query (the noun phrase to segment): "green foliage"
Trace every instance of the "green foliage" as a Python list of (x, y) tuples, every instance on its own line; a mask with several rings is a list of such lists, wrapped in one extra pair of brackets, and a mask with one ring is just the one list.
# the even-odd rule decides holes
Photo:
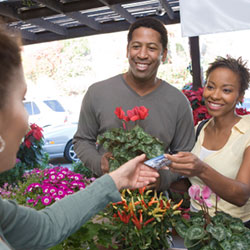
[(184, 238), (184, 242), (185, 246), (189, 249), (216, 250), (233, 249), (247, 250), (250, 249), (250, 230), (244, 226), (243, 222), (240, 219), (232, 217), (232, 216), (224, 212), (217, 212), (215, 216), (211, 218), (211, 222), (207, 224), (202, 212), (202, 211), (196, 213), (191, 213), (191, 220), (186, 220), (183, 218), (177, 222), (175, 228), (177, 232), (180, 236)]
[(110, 171), (115, 169), (124, 163), (138, 155), (145, 153), (148, 159), (158, 156), (164, 153), (164, 146), (162, 142), (156, 138), (146, 133), (140, 126), (137, 125), (130, 130), (125, 130), (121, 128), (114, 128), (105, 132), (101, 135), (98, 136), (97, 141), (98, 144), (103, 144), (103, 146), (107, 151), (112, 152), (113, 156), (109, 161)]
[(181, 201), (182, 199), (183, 201), (181, 207), (185, 209), (191, 208), (190, 207), (190, 198), (188, 194), (188, 192), (180, 193), (181, 192), (176, 192), (170, 189), (168, 191), (169, 197), (177, 203)]
[(83, 175), (87, 177), (88, 178), (94, 177), (93, 176), (93, 174), (91, 170), (85, 166), (83, 164), (81, 161), (76, 161), (78, 162), (73, 162), (72, 164), (72, 168), (75, 173), (78, 173)]
[(64, 241), (64, 244), (60, 244), (60, 245), (50, 248), (50, 250), (71, 250), (84, 249), (99, 250), (98, 245), (105, 247), (110, 247), (117, 248), (116, 243), (115, 245), (112, 241), (112, 237), (110, 235), (110, 231), (109, 231), (112, 226), (106, 223), (97, 223), (92, 221), (94, 220), (90, 220), (82, 226), (79, 230)]

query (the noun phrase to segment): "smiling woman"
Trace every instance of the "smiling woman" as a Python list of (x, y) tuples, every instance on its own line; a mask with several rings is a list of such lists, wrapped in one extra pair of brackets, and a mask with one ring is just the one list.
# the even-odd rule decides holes
[[(204, 88), (203, 95), (208, 112), (212, 117), (202, 128), (195, 145), (191, 153), (185, 152), (180, 152), (175, 155), (166, 155), (172, 162), (169, 167), (174, 172), (187, 176), (193, 185), (197, 185), (201, 188), (206, 185), (210, 187), (221, 199), (218, 205), (218, 209), (242, 220), (247, 223), (250, 219), (250, 139), (250, 129), (249, 125), (250, 119), (249, 115), (242, 116), (237, 114), (235, 110), (238, 102), (242, 100), (245, 91), (248, 87), (250, 74), (245, 62), (241, 58), (235, 59), (229, 56), (225, 58), (219, 57), (210, 66), (207, 71), (207, 82)], [(199, 204), (193, 199), (191, 199), (191, 209), (196, 211), (200, 209)], [(216, 197), (211, 197), (212, 205), (209, 211), (214, 214), (216, 203)]]

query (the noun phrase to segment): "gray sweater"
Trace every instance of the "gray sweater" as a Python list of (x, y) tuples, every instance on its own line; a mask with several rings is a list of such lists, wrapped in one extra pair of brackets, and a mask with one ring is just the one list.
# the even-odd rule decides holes
[(121, 196), (117, 189), (115, 184), (109, 175), (104, 175), (85, 189), (74, 194), (66, 197), (43, 210), (37, 211), (35, 209), (17, 205), (15, 202), (0, 199), (0, 249), (5, 250), (14, 248), (15, 249), (27, 250), (32, 249), (46, 249), (59, 243), (82, 226), (87, 221), (101, 210), (110, 202), (116, 202), (121, 200)]
[[(101, 176), (102, 174), (100, 161), (104, 151), (103, 147), (96, 148), (96, 142), (97, 136), (109, 129), (122, 126), (121, 122), (114, 113), (115, 107), (122, 107), (125, 112), (130, 109), (136, 106), (144, 106), (149, 109), (149, 116), (144, 120), (140, 121), (140, 126), (144, 128), (146, 132), (160, 139), (165, 144), (165, 152), (170, 151), (174, 152), (183, 151), (191, 151), (195, 141), (193, 119), (190, 105), (183, 93), (163, 80), (158, 88), (144, 96), (139, 96), (125, 81), (121, 74), (111, 78), (94, 84), (90, 86), (83, 100), (79, 120), (78, 128), (73, 140), (74, 145), (74, 149), (81, 161), (97, 176)], [(173, 174), (169, 171), (160, 171), (161, 177), (161, 190), (167, 189), (172, 181), (177, 180), (178, 174)]]

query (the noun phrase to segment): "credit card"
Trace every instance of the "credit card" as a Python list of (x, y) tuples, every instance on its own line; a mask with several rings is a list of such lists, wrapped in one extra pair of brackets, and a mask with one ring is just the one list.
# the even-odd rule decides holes
[(160, 168), (165, 167), (171, 164), (171, 161), (164, 156), (165, 155), (162, 155), (155, 157), (144, 162), (144, 164), (157, 170), (162, 169)]

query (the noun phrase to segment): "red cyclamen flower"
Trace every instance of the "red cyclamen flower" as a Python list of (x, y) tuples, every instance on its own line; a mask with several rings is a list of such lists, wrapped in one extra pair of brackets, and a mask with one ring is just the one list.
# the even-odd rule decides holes
[(139, 107), (137, 106), (132, 109), (133, 110), (128, 110), (127, 112), (128, 116), (131, 121), (142, 120), (144, 120), (148, 115), (149, 108), (148, 110), (145, 106), (141, 106)]
[(116, 116), (120, 119), (124, 119), (125, 115), (125, 113), (121, 107), (116, 107), (116, 108), (114, 112)]
[(149, 109), (148, 109), (144, 106), (140, 106), (138, 112), (139, 112), (140, 120), (144, 120), (148, 115)]

